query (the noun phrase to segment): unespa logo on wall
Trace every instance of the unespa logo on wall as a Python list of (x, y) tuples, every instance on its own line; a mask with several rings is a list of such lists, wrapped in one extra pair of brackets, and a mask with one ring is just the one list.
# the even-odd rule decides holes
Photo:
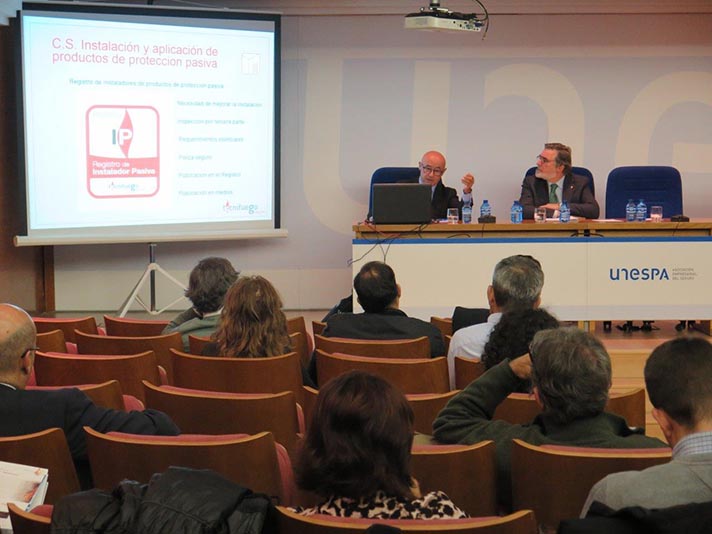
[(614, 282), (625, 281), (635, 282), (640, 281), (694, 281), (698, 275), (694, 267), (677, 267), (671, 268), (660, 266), (651, 266), (647, 267), (613, 267), (609, 268), (609, 279)]

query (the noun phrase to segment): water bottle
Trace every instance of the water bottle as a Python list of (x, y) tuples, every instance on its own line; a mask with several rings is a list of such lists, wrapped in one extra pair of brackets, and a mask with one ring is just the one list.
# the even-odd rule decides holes
[(511, 223), (516, 224), (522, 223), (523, 215), (523, 208), (518, 201), (514, 201), (514, 202), (511, 208), (510, 217)]
[(644, 199), (640, 199), (636, 207), (635, 221), (640, 222), (645, 222), (647, 215), (647, 207), (643, 200)]
[(634, 222), (636, 219), (637, 206), (633, 199), (629, 199), (626, 208), (626, 222)]
[(566, 201), (562, 201), (560, 205), (559, 211), (560, 213), (559, 217), (559, 221), (563, 223), (567, 223), (570, 222), (570, 210), (567, 202)]
[(472, 204), (469, 202), (463, 202), (462, 211), (462, 224), (470, 224), (472, 221)]
[(484, 217), (491, 216), (491, 207), (487, 199), (483, 200), (482, 204), (480, 208), (480, 217)]

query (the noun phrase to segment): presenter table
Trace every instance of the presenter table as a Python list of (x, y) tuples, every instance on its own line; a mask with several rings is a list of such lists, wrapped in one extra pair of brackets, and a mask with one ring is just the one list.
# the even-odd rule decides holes
[(620, 221), (583, 220), (569, 223), (527, 221), (521, 224), (395, 225), (383, 226), (355, 225), (353, 245), (354, 273), (366, 262), (374, 260), (385, 261), (391, 265), (402, 288), (401, 307), (410, 315), (426, 320), (431, 316), (450, 316), (455, 306), (487, 307), (486, 293), (495, 264), (502, 258), (516, 254), (528, 254), (541, 261), (545, 277), (542, 304), (561, 320), (655, 320), (712, 319), (712, 218), (684, 223), (661, 222), (627, 223)]

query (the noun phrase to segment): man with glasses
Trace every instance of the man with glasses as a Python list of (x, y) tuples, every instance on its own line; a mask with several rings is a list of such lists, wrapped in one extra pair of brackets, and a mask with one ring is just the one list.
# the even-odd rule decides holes
[(61, 428), (64, 432), (83, 487), (89, 483), (86, 443), (83, 428), (87, 426), (104, 433), (114, 431), (148, 435), (178, 435), (180, 430), (166, 414), (152, 409), (128, 412), (97, 407), (80, 389), (72, 388), (52, 390), (27, 390), (26, 386), (33, 368), (36, 348), (36, 328), (30, 316), (21, 308), (8, 304), (0, 304), (0, 436), (15, 436), (38, 432), (55, 427)]
[(557, 217), (560, 203), (565, 200), (568, 204), (571, 215), (595, 220), (599, 215), (600, 209), (589, 183), (588, 177), (572, 173), (572, 160), (570, 147), (560, 143), (546, 143), (543, 150), (536, 160), (536, 170), (534, 175), (525, 176), (521, 188), (520, 203), (523, 207), (523, 218), (528, 219), (534, 218), (535, 207), (544, 207), (547, 211), (547, 217)]
[(431, 197), (432, 219), (445, 219), (447, 216), (447, 208), (456, 208), (460, 209), (463, 203), (472, 204), (472, 189), (474, 185), (474, 176), (471, 174), (465, 174), (461, 180), (463, 187), (463, 197), (461, 202), (455, 189), (445, 186), (442, 181), (442, 177), (446, 170), (446, 161), (444, 156), (440, 152), (434, 151), (428, 151), (422, 157), (419, 163), (420, 174), (419, 183), (426, 184), (431, 186)]
[[(538, 331), (530, 345), (530, 353), (512, 360), (507, 359), (491, 368), (452, 399), (439, 414), (433, 424), (434, 436), (439, 442), (471, 444), (486, 440), (495, 440), (498, 477), (498, 492), (500, 503), (506, 507), (511, 504), (511, 473), (510, 460), (512, 439), (517, 438), (534, 445), (550, 444), (606, 448), (661, 448), (666, 446), (660, 440), (643, 435), (644, 429), (630, 427), (622, 417), (604, 411), (611, 382), (611, 360), (601, 342), (592, 335), (574, 327)], [(533, 395), (543, 412), (528, 424), (512, 424), (505, 421), (492, 419), (497, 406), (525, 380), (531, 380)]]

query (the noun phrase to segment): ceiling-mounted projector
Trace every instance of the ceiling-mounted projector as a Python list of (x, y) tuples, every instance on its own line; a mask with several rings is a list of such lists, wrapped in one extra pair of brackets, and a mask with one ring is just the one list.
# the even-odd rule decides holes
[(483, 8), (484, 15), (474, 14), (468, 14), (453, 12), (440, 6), (439, 0), (431, 0), (429, 6), (421, 8), (419, 12), (409, 14), (405, 16), (405, 29), (412, 29), (430, 30), (441, 31), (465, 31), (480, 32), (484, 26), (486, 34), (488, 23), (488, 13), (480, 1), (474, 0)]

